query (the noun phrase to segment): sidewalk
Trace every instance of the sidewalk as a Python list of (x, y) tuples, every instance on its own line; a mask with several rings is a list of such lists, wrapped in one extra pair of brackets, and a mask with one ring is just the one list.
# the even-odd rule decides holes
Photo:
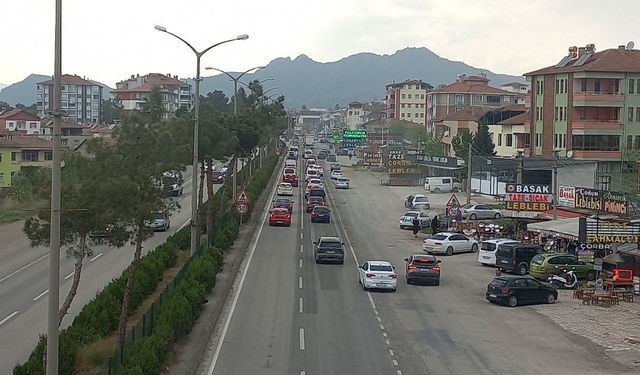
[(539, 313), (546, 316), (564, 329), (572, 333), (586, 338), (603, 347), (606, 353), (613, 359), (629, 367), (640, 368), (640, 326), (639, 322), (640, 314), (640, 298), (636, 297), (633, 303), (624, 302), (607, 308), (582, 304), (581, 300), (572, 299), (573, 290), (559, 290), (558, 301), (552, 305), (534, 305), (533, 308)]

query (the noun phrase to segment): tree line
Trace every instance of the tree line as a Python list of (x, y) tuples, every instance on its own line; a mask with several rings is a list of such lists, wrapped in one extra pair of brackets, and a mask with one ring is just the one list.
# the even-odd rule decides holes
[[(65, 151), (61, 179), (61, 246), (75, 262), (72, 286), (59, 310), (58, 323), (61, 324), (77, 292), (84, 260), (92, 254), (92, 246), (105, 245), (120, 247), (130, 244), (133, 249), (132, 259), (126, 271), (128, 275), (121, 310), (118, 332), (119, 341), (124, 342), (129, 311), (129, 299), (142, 253), (144, 241), (153, 235), (153, 231), (144, 226), (159, 211), (170, 212), (180, 208), (176, 201), (169, 199), (170, 185), (162, 183), (165, 171), (184, 171), (191, 162), (193, 146), (193, 125), (194, 115), (192, 110), (179, 110), (174, 117), (165, 120), (162, 93), (155, 87), (140, 110), (119, 113), (120, 121), (114, 130), (113, 137), (88, 140), (86, 152)], [(199, 143), (200, 171), (191, 171), (200, 174), (200, 193), (200, 208), (199, 217), (206, 217), (206, 224), (199, 233), (211, 234), (214, 222), (213, 207), (204, 203), (202, 186), (206, 184), (208, 201), (213, 199), (212, 183), (203, 184), (205, 178), (211, 183), (214, 160), (227, 160), (252, 155), (255, 149), (269, 143), (286, 129), (283, 95), (274, 100), (266, 100), (258, 80), (249, 84), (250, 94), (241, 89), (233, 100), (238, 100), (238, 115), (233, 115), (231, 100), (218, 90), (201, 97)], [(24, 167), (15, 175), (9, 195), (15, 200), (26, 201), (34, 197), (49, 197), (51, 188), (51, 171), (47, 168)], [(47, 206), (25, 222), (24, 231), (33, 246), (49, 246), (50, 210)], [(227, 206), (231, 202), (220, 202)]]

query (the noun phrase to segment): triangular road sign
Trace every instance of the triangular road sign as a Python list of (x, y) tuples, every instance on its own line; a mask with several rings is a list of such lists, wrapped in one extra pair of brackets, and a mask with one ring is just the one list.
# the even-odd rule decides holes
[(452, 194), (449, 199), (447, 203), (446, 202), (446, 207), (459, 207), (461, 206), (460, 202), (455, 194)]
[(238, 203), (248, 203), (249, 200), (246, 191), (243, 189), (242, 188), (235, 199), (235, 202)]

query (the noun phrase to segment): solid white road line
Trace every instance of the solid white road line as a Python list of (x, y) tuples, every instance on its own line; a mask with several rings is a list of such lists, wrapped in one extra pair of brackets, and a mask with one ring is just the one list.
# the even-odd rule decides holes
[(304, 371), (300, 371), (300, 375), (306, 375), (306, 372)]
[[(216, 348), (207, 373), (208, 375), (212, 375), (214, 372), (216, 364), (218, 359), (232, 318), (240, 295), (246, 278), (251, 261), (255, 253), (256, 248), (267, 218), (269, 214), (267, 209), (266, 210), (256, 236), (251, 247), (250, 252), (240, 278), (236, 292), (233, 298), (229, 312), (225, 320), (221, 334), (217, 343)], [(267, 202), (271, 202), (275, 198), (276, 189), (275, 187), (270, 198)]]
[(301, 350), (305, 350), (305, 337), (304, 328), (300, 328), (299, 333), (299, 349)]
[(93, 262), (98, 259), (104, 254), (102, 253), (100, 253), (98, 254), (92, 258), (91, 257), (90, 262)]
[(301, 244), (300, 247), (300, 251), (302, 254), (304, 247), (303, 249), (303, 244)]
[(301, 257), (299, 260), (299, 268), (302, 268), (303, 266), (303, 260)]
[(301, 296), (299, 299), (299, 313), (303, 313), (303, 299)]
[(6, 317), (4, 319), (0, 320), (0, 326), (7, 322), (9, 320), (13, 317), (19, 313), (19, 311), (16, 311), (10, 314)]
[(398, 366), (398, 361), (394, 359), (392, 361), (394, 366)]
[(48, 293), (49, 289), (47, 289), (41, 293), (35, 297), (34, 296), (33, 301), (36, 301), (42, 297), (46, 294)]
[(188, 225), (190, 222), (190, 220), (187, 220), (185, 223), (180, 226), (178, 230), (180, 230), (184, 227)]
[(303, 287), (303, 283), (302, 276), (299, 276), (298, 281), (299, 290), (300, 289), (304, 288)]
[(300, 233), (300, 238), (302, 241), (303, 237), (303, 233)]
[(75, 271), (74, 271), (70, 273), (63, 278), (66, 280), (72, 277), (73, 276)]
[(394, 350), (389, 349), (388, 351), (390, 356), (393, 357), (395, 355), (393, 351)]
[(21, 267), (9, 274), (0, 279), (0, 282), (2, 282), (9, 278), (13, 276), (32, 265), (49, 256), (49, 254), (45, 254), (33, 261)]

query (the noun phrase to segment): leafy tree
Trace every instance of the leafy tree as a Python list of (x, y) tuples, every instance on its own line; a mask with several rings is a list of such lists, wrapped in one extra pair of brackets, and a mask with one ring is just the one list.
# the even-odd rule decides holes
[(478, 124), (478, 131), (475, 135), (473, 141), (474, 151), (481, 153), (485, 155), (490, 155), (492, 156), (496, 154), (494, 148), (495, 146), (492, 141), (489, 133), (489, 129), (487, 124), (483, 122)]
[(304, 103), (301, 108), (303, 110), (307, 110), (307, 107)]
[(207, 93), (206, 97), (202, 97), (200, 101), (200, 117), (206, 116), (207, 112), (220, 112), (229, 113), (233, 111), (233, 105), (229, 99), (223, 92), (219, 90), (215, 90), (215, 91)]
[(162, 95), (158, 86), (154, 86), (151, 91), (148, 98), (145, 98), (145, 102), (142, 107), (142, 111), (147, 117), (151, 123), (156, 123), (163, 119), (165, 114), (165, 110)]
[(13, 109), (14, 108), (7, 103), (3, 101), (0, 101), (0, 113), (5, 112), (3, 111), (8, 111)]
[(432, 135), (426, 135), (424, 132), (419, 134), (418, 140), (418, 144), (423, 151), (425, 155), (436, 156), (444, 156), (443, 142), (441, 142)]
[(453, 137), (451, 143), (456, 156), (465, 159), (468, 157), (469, 146), (473, 143), (474, 139), (473, 133), (467, 132), (462, 132)]
[(123, 108), (122, 104), (114, 98), (111, 98), (107, 100), (102, 99), (102, 117), (104, 122), (110, 124), (115, 122), (115, 120), (119, 119), (121, 112)]

